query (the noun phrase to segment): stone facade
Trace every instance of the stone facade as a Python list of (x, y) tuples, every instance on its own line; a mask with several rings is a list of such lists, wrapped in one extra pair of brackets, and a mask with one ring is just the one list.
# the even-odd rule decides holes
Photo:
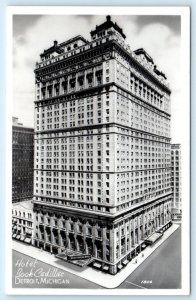
[(126, 42), (124, 32), (108, 16), (106, 21), (91, 32), (90, 43), (80, 36), (60, 44), (55, 41), (54, 45), (41, 54), (41, 61), (36, 64), (35, 75), (36, 83), (35, 120), (35, 157), (34, 162), (35, 170), (34, 193), (34, 245), (55, 253), (68, 249), (91, 254), (97, 265), (104, 270), (114, 274), (140, 251), (146, 237), (158, 229), (165, 228), (171, 224), (171, 169), (170, 134), (170, 90), (164, 74), (157, 69), (152, 58), (142, 49), (132, 51)]

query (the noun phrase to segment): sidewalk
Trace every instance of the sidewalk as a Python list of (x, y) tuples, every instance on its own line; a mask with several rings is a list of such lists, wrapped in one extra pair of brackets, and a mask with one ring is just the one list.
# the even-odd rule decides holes
[[(148, 247), (137, 256), (137, 263), (135, 263), (135, 259), (128, 263), (128, 265), (115, 275), (106, 274), (101, 271), (88, 267), (86, 269), (82, 269), (78, 267), (73, 266), (63, 261), (61, 261), (54, 256), (47, 252), (41, 250), (32, 246), (28, 246), (22, 243), (13, 240), (13, 249), (24, 254), (53, 266), (61, 269), (65, 271), (76, 275), (106, 288), (115, 288), (119, 286), (131, 273), (137, 269), (137, 267), (141, 265), (144, 261), (146, 259), (171, 235), (179, 228), (179, 225), (173, 224), (164, 234), (162, 238), (154, 245)], [(141, 255), (144, 254), (144, 257)]]

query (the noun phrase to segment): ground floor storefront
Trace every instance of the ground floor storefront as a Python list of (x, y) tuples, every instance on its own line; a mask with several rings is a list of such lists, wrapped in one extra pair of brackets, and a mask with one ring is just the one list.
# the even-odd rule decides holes
[(98, 216), (83, 215), (78, 212), (78, 214), (64, 210), (59, 211), (54, 208), (52, 209), (46, 206), (41, 207), (37, 206), (34, 207), (34, 218), (33, 245), (52, 254), (58, 255), (70, 250), (80, 254), (82, 260), (84, 255), (89, 255), (89, 266), (111, 274), (115, 274), (125, 267), (132, 259), (136, 259), (137, 255), (143, 251), (149, 245), (145, 241), (156, 232), (163, 234), (172, 224), (171, 219), (171, 197), (165, 197), (165, 198), (130, 211), (121, 216), (113, 219), (105, 217), (101, 218)]

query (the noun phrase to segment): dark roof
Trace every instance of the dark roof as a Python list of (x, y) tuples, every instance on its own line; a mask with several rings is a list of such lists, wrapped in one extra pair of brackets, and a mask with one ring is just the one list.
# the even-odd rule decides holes
[(165, 78), (166, 79), (167, 79), (166, 75), (162, 72), (158, 70), (156, 64), (154, 67), (154, 72), (159, 76), (161, 76)]
[(60, 48), (57, 41), (54, 41), (54, 45), (46, 50), (44, 50), (44, 52), (39, 56), (42, 57), (46, 55), (51, 53), (56, 52), (59, 54), (64, 52), (64, 50)]
[(51, 47), (45, 50), (44, 51), (40, 56), (43, 57), (48, 54), (55, 52), (57, 52), (59, 54), (63, 53), (64, 51), (62, 48), (62, 47), (67, 45), (77, 40), (81, 40), (85, 42), (86, 43), (88, 43), (88, 41), (80, 35), (77, 36), (59, 44), (58, 43), (57, 41), (54, 41), (54, 45)]
[(74, 37), (64, 42), (63, 42), (59, 45), (60, 47), (65, 46), (69, 44), (75, 42), (73, 41), (81, 40), (86, 43), (88, 43), (88, 42), (85, 38), (80, 35), (78, 35)]
[(17, 125), (19, 124), (15, 125), (12, 125), (12, 129), (15, 130), (23, 132), (25, 131), (29, 131), (33, 133), (34, 132), (34, 128), (21, 125)]
[[(136, 50), (133, 52), (137, 55), (143, 54), (149, 62), (153, 63), (154, 64), (154, 62), (150, 55), (142, 48), (140, 48)], [(162, 72), (158, 70), (156, 65), (154, 65), (154, 72), (159, 76), (161, 76), (166, 79), (167, 79), (166, 75)]]
[(106, 21), (100, 25), (95, 27), (97, 28), (96, 29), (92, 31), (91, 30), (91, 35), (93, 35), (99, 32), (100, 31), (105, 29), (105, 30), (112, 27), (117, 31), (120, 33), (123, 38), (126, 38), (126, 36), (123, 32), (122, 28), (121, 28), (116, 24), (118, 23), (113, 23), (111, 20), (111, 16), (107, 16), (106, 19)]
[(140, 48), (136, 50), (133, 52), (137, 55), (143, 54), (149, 62), (154, 63), (153, 59), (151, 57), (143, 48)]
[(171, 148), (174, 149), (178, 148), (178, 150), (181, 146), (181, 144), (179, 143), (174, 143), (176, 144), (171, 144)]

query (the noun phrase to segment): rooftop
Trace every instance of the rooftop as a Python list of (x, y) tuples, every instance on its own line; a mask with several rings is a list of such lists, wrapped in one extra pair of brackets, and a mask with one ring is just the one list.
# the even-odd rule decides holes
[(65, 46), (78, 40), (82, 40), (83, 42), (88, 43), (88, 42), (85, 38), (80, 35), (78, 35), (66, 41), (61, 43), (60, 45), (59, 43), (60, 48), (62, 46)]
[[(90, 32), (92, 40), (91, 43), (80, 35), (78, 35), (70, 39), (59, 44), (55, 40), (53, 46), (46, 50), (40, 55), (42, 62), (36, 64), (37, 69), (38, 68), (46, 66), (49, 64), (48, 60), (52, 59), (51, 63), (64, 59), (81, 52), (81, 46), (83, 51), (88, 50), (94, 46), (97, 47), (97, 42), (95, 46), (94, 40), (94, 35), (97, 34), (99, 38), (99, 32), (104, 37), (106, 33), (103, 31), (105, 30), (114, 28), (123, 38), (127, 38), (123, 32), (122, 28), (119, 27), (115, 21), (115, 23), (111, 20), (111, 16), (106, 16), (106, 21), (101, 24), (96, 26), (95, 30)], [(147, 52), (144, 48), (140, 48), (135, 50), (131, 52), (129, 44), (125, 48), (132, 57), (136, 60), (147, 70), (160, 82), (169, 89), (169, 86), (167, 82), (167, 78), (165, 74), (157, 68), (151, 56)], [(72, 49), (66, 51), (65, 47), (72, 43)], [(79, 47), (77, 43), (73, 44), (76, 41), (81, 41)], [(107, 34), (112, 34), (112, 30), (108, 31)], [(121, 44), (122, 41), (118, 42)], [(66, 47), (69, 48), (71, 47)]]
[(17, 117), (12, 117), (12, 128), (16, 131), (23, 131), (25, 130), (34, 132), (34, 128), (33, 127), (25, 126), (24, 127), (23, 123), (18, 122), (19, 118)]
[(33, 209), (33, 205), (31, 200), (25, 200), (27, 201), (23, 201), (11, 204), (13, 205), (13, 208), (18, 209), (32, 210)]
[(139, 55), (143, 54), (148, 61), (149, 62), (152, 64), (154, 65), (154, 67), (153, 69), (154, 73), (155, 73), (159, 76), (161, 76), (166, 80), (167, 78), (165, 74), (159, 70), (158, 70), (156, 65), (153, 64), (155, 63), (154, 62), (152, 58), (146, 51), (144, 48), (140, 48), (136, 50), (133, 52), (137, 55)]
[(59, 54), (60, 54), (65, 51), (62, 50), (64, 49), (60, 49), (60, 48), (57, 41), (55, 39), (54, 44), (54, 45), (46, 50), (44, 50), (44, 52), (39, 56), (42, 57), (48, 54), (55, 52)]
[(62, 48), (69, 44), (79, 40), (83, 41), (85, 44), (89, 42), (88, 41), (80, 35), (78, 35), (66, 41), (59, 44), (58, 45), (58, 41), (55, 40), (53, 43), (54, 43), (53, 46), (45, 50), (44, 51), (40, 56), (41, 58), (47, 55), (48, 54), (52, 54), (50, 53), (57, 52), (55, 53), (60, 54), (64, 53), (64, 48)]
[(181, 148), (181, 144), (175, 143), (176, 144), (171, 144), (171, 148), (174, 149), (180, 149)]
[(142, 48), (140, 48), (136, 50), (133, 52), (137, 55), (143, 54), (146, 58), (147, 60), (153, 64), (154, 64), (154, 62), (150, 55)]
[(126, 36), (123, 32), (122, 28), (119, 27), (115, 21), (115, 24), (112, 20), (111, 22), (111, 16), (107, 15), (109, 16), (106, 16), (106, 21), (100, 25), (95, 27), (97, 28), (96, 29), (92, 31), (91, 32), (91, 36), (102, 30), (107, 29), (112, 27), (117, 31), (120, 33), (123, 38), (126, 38)]
[(20, 124), (18, 120), (20, 119), (18, 117), (14, 117), (13, 115), (12, 120), (12, 125), (15, 126), (23, 126), (23, 125), (21, 122)]

